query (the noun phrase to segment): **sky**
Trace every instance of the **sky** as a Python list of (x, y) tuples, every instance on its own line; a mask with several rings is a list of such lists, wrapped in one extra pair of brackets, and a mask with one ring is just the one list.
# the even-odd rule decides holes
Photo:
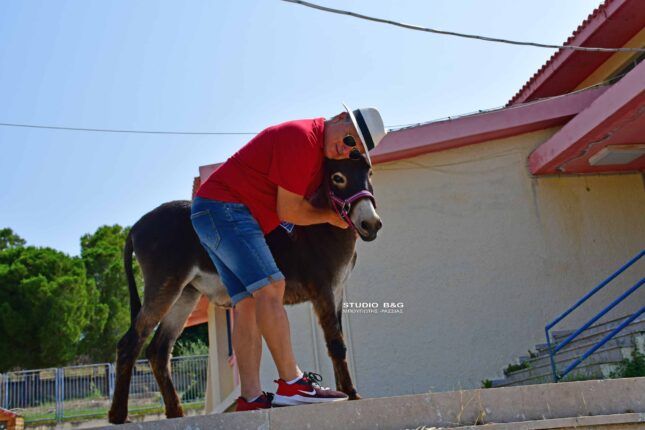
[[(82, 128), (165, 131), (255, 133), (271, 125), (294, 119), (332, 116), (342, 111), (342, 101), (352, 108), (374, 106), (380, 110), (387, 127), (422, 122), (504, 105), (555, 51), (550, 49), (505, 45), (418, 32), (315, 10), (279, 0), (109, 0), (23, 0), (0, 2), (0, 123)], [(198, 166), (225, 161), (254, 135), (178, 135), (87, 132), (0, 126), (0, 228), (10, 227), (30, 245), (51, 247), (72, 255), (80, 254), (80, 237), (104, 225), (129, 226), (158, 205), (171, 200), (190, 199), (193, 178), (198, 175)], [(600, 2), (596, 0), (311, 0), (322, 5), (432, 28), (517, 40), (561, 44)]]

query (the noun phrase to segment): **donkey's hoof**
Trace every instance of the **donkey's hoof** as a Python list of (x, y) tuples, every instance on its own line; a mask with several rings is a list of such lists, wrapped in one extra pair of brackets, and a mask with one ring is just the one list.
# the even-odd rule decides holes
[(166, 416), (168, 419), (173, 418), (179, 418), (184, 417), (184, 412), (182, 407), (180, 406), (176, 406), (178, 407), (166, 410)]
[(128, 414), (125, 415), (111, 411), (110, 411), (108, 415), (108, 421), (112, 424), (118, 425), (119, 424), (131, 423), (132, 422), (127, 415)]
[(348, 400), (359, 400), (363, 398), (355, 391), (357, 390), (353, 390), (349, 393), (348, 394)]

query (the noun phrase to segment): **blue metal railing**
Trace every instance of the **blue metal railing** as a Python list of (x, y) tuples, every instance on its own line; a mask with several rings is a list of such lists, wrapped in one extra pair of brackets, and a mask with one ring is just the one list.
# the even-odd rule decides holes
[(568, 366), (562, 373), (558, 373), (555, 361), (555, 355), (584, 331), (617, 305), (641, 287), (645, 282), (645, 278), (641, 279), (601, 311), (563, 341), (553, 347), (551, 341), (550, 330), (585, 302), (645, 255), (645, 250), (643, 250), (583, 297), (566, 311), (546, 326), (545, 331), (550, 360), (554, 381), (557, 382), (565, 376), (624, 328), (645, 312), (645, 306), (642, 307), (609, 333), (577, 359)]

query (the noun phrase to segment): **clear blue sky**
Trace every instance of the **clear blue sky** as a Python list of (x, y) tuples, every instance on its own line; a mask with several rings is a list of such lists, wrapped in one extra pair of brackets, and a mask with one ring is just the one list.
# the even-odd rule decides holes
[[(343, 101), (354, 107), (379, 106), (387, 125), (414, 123), (503, 105), (549, 57), (554, 50), (495, 44), (417, 32), (318, 11), (276, 0), (149, 0), (143, 1), (25, 0), (0, 2), (0, 122), (93, 128), (188, 131), (256, 132), (270, 125), (292, 119), (334, 115), (341, 111)], [(0, 228), (9, 226), (32, 245), (47, 246), (78, 255), (80, 236), (106, 224), (132, 225), (145, 212), (168, 200), (190, 198), (192, 181), (201, 165), (224, 161), (252, 136), (176, 136), (113, 134), (0, 127)], [(424, 26), (498, 37), (561, 44), (600, 2), (593, 0), (353, 0), (315, 0), (320, 4)]]

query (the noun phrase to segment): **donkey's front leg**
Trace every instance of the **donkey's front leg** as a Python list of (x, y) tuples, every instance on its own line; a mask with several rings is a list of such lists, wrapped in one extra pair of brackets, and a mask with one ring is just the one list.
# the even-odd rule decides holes
[[(332, 289), (328, 289), (329, 293), (318, 296), (313, 302), (313, 306), (318, 318), (324, 333), (327, 349), (334, 368), (337, 389), (347, 394), (350, 400), (360, 399), (350, 375), (346, 357), (347, 350), (341, 328), (341, 322), (338, 316), (333, 295)], [(323, 291), (327, 289), (321, 289), (318, 291)]]

